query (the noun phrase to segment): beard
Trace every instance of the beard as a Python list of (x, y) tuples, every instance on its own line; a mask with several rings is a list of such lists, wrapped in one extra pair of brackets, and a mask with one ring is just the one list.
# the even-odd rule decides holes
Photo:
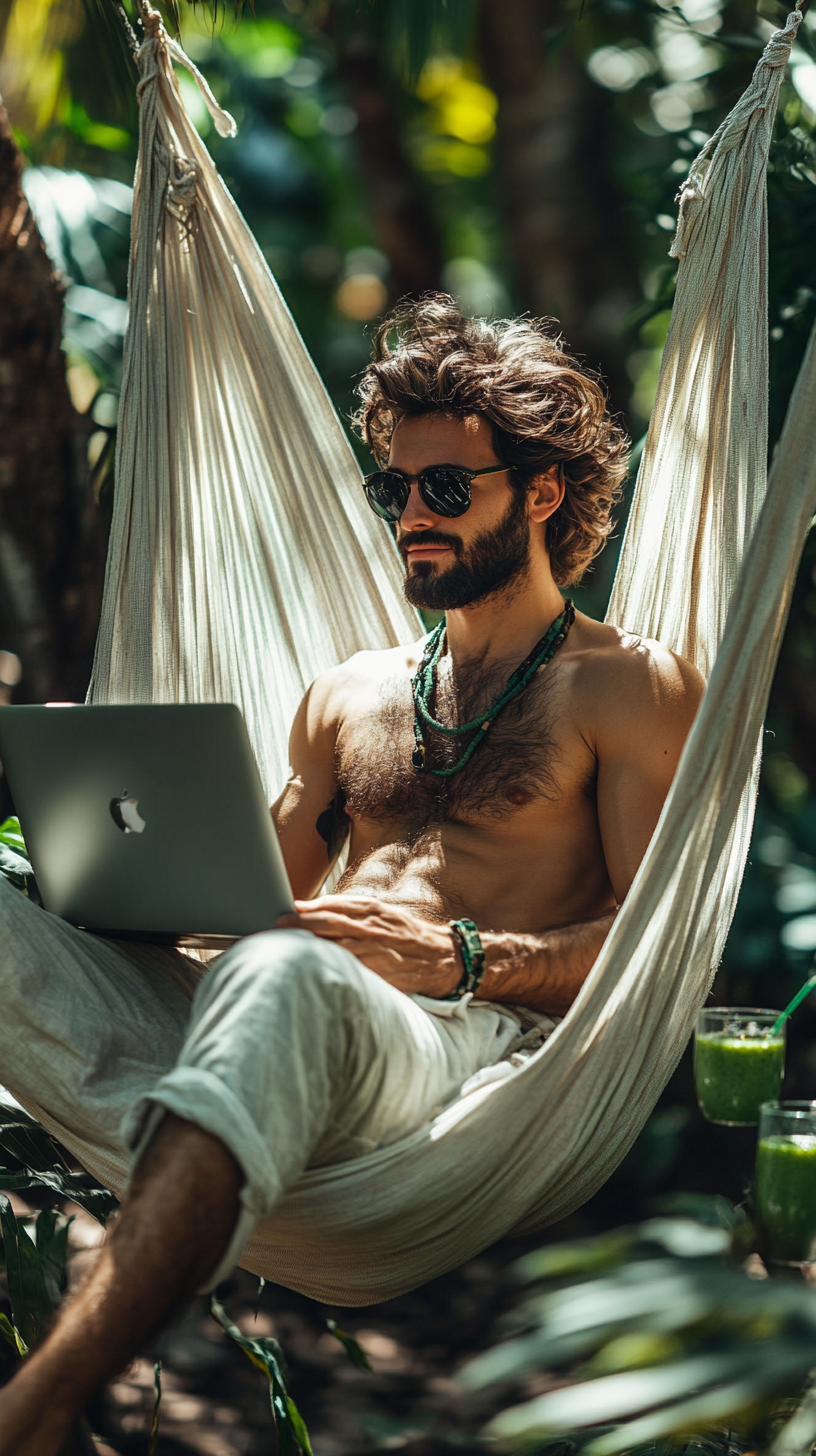
[(433, 561), (418, 561), (405, 577), (403, 594), (410, 605), (428, 610), (447, 611), (470, 606), (498, 593), (511, 597), (526, 578), (530, 560), (530, 536), (525, 494), (514, 492), (509, 508), (497, 526), (478, 535), (469, 547), (465, 547), (459, 537), (435, 531), (406, 533), (398, 544), (403, 560), (407, 565), (406, 550), (408, 545), (435, 544), (448, 546), (457, 558), (452, 566), (441, 572)]

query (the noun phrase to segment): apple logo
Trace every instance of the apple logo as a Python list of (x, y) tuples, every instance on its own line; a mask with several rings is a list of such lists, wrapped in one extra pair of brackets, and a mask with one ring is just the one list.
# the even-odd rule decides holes
[(120, 830), (127, 834), (132, 832), (142, 833), (146, 826), (146, 822), (138, 812), (138, 800), (133, 797), (128, 797), (128, 789), (123, 789), (122, 794), (110, 801), (109, 810), (114, 822)]

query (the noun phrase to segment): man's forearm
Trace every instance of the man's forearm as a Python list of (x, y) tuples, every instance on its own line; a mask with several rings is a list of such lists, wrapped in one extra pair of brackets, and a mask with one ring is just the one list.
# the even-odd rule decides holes
[[(297, 901), (297, 910), (278, 917), (279, 928), (299, 928), (337, 943), (357, 957), (365, 966), (405, 993), (445, 999), (455, 992), (464, 970), (458, 942), (444, 922), (427, 920), (407, 906), (348, 895), (330, 895), (311, 902)], [(477, 997), (555, 1014), (567, 1011), (587, 976), (614, 921), (615, 911), (593, 920), (533, 933), (483, 931), (481, 937), (486, 953), (486, 969)]]
[(615, 918), (615, 911), (596, 919), (533, 934), (483, 932), (481, 936), (486, 955), (486, 969), (477, 998), (519, 1005), (556, 1015), (565, 1012), (571, 1005), (593, 965)]

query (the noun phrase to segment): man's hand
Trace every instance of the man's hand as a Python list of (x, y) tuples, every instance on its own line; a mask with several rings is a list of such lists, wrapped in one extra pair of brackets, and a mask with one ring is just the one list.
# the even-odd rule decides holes
[(449, 927), (422, 918), (410, 909), (373, 899), (343, 895), (328, 895), (315, 900), (296, 900), (296, 913), (285, 914), (278, 919), (277, 928), (306, 930), (321, 938), (332, 940), (355, 955), (365, 966), (405, 993), (417, 993), (433, 998), (442, 998), (452, 994), (461, 979), (462, 968)]
[[(304, 929), (320, 937), (335, 941), (356, 956), (364, 965), (401, 991), (441, 999), (452, 995), (462, 978), (463, 964), (449, 927), (422, 918), (409, 908), (372, 899), (342, 894), (306, 901), (296, 900), (297, 911), (277, 918), (277, 929)], [(520, 1005), (549, 1014), (562, 1014), (569, 1008), (593, 964), (615, 918), (615, 910), (593, 920), (534, 933), (480, 932), (486, 958), (485, 976), (475, 998)]]

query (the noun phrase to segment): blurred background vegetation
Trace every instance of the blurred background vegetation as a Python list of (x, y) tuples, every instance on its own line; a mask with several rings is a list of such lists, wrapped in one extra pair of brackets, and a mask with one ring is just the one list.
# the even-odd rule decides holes
[[(236, 140), (219, 139), (190, 76), (177, 75), (189, 110), (259, 241), (340, 413), (347, 417), (373, 322), (401, 295), (443, 287), (472, 314), (550, 314), (574, 348), (607, 381), (612, 409), (624, 418), (637, 448), (647, 426), (671, 304), (676, 266), (668, 257), (677, 191), (693, 157), (744, 89), (764, 41), (786, 12), (773, 0), (589, 0), (257, 0), (236, 19), (231, 5), (176, 2), (159, 8), (239, 127)], [(126, 304), (127, 253), (138, 122), (132, 60), (113, 0), (0, 0), (0, 432), (0, 646), (22, 658), (18, 700), (81, 699), (87, 682), (101, 590)], [(714, 992), (721, 1003), (782, 1006), (806, 974), (816, 945), (816, 549), (812, 537), (804, 553), (767, 724), (765, 763), (752, 850), (738, 912)], [(772, 444), (778, 434), (816, 305), (816, 17), (806, 16), (783, 90), (769, 174)], [(705, 1126), (694, 1106), (689, 1063), (683, 1063), (626, 1163), (572, 1232), (642, 1216), (651, 1197), (682, 1188), (741, 1197), (753, 1136)], [(792, 1024), (787, 1095), (816, 1097), (816, 1013), (806, 1005)], [(616, 535), (576, 598), (596, 617), (604, 613), (626, 511)]]

